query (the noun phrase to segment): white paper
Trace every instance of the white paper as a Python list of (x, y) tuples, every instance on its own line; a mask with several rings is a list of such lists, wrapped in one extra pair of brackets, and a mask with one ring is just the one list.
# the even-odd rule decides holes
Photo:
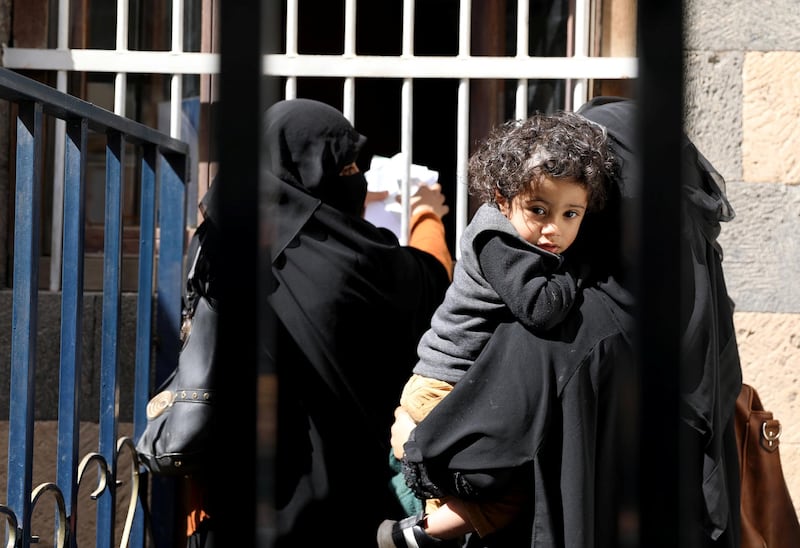
[[(376, 225), (390, 229), (400, 239), (400, 230), (402, 206), (397, 200), (400, 195), (402, 174), (405, 167), (404, 154), (398, 153), (391, 158), (379, 156), (373, 156), (369, 169), (365, 174), (368, 184), (368, 190), (375, 192), (388, 191), (389, 195), (384, 201), (370, 203), (365, 209), (365, 218)], [(420, 185), (431, 185), (438, 182), (438, 172), (421, 165), (411, 164), (409, 176), (409, 195), (413, 196), (417, 191)]]

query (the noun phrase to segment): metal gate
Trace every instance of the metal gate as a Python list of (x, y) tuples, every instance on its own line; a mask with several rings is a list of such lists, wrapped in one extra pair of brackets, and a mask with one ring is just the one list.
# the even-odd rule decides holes
[[(96, 546), (113, 546), (115, 516), (125, 516), (120, 545), (143, 546), (144, 526), (140, 500), (139, 465), (132, 439), (118, 434), (118, 401), (120, 389), (135, 391), (133, 437), (143, 430), (153, 357), (161, 364), (175, 363), (177, 357), (185, 215), (185, 192), (188, 145), (147, 127), (60, 92), (7, 69), (0, 69), (0, 97), (14, 104), (16, 133), (12, 340), (11, 344), (7, 503), (0, 508), (6, 522), (6, 546), (27, 547), (34, 543), (49, 545), (32, 527), (32, 515), (50, 496), (56, 508), (53, 546), (76, 546), (78, 533), (86, 530), (86, 516), (79, 516), (76, 503), (80, 486), (95, 480), (91, 497), (97, 500)], [(42, 191), (43, 135), (47, 116), (64, 120), (67, 140), (64, 154), (64, 245), (61, 302), (60, 354), (58, 386), (57, 458), (54, 480), (33, 486), (34, 422), (37, 404), (34, 377), (38, 363), (36, 353)], [(81, 384), (84, 293), (84, 227), (87, 141), (89, 132), (104, 134), (106, 142), (104, 278), (102, 300), (102, 342), (100, 410), (97, 450), (80, 456), (80, 428)], [(127, 143), (134, 145), (140, 160), (141, 215), (136, 332), (136, 385), (121, 387), (118, 379), (121, 308), (122, 195), (126, 184), (123, 167)], [(127, 507), (116, 508), (117, 491), (125, 486), (129, 495)], [(128, 477), (118, 473), (123, 462), (127, 465)]]

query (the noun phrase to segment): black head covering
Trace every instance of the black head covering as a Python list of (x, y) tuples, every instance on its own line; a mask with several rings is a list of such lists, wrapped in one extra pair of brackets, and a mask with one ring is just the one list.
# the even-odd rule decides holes
[(266, 111), (264, 134), (268, 160), (268, 169), (279, 178), (307, 191), (327, 204), (346, 212), (358, 215), (362, 213), (368, 184), (362, 173), (350, 176), (340, 176), (342, 169), (356, 160), (366, 140), (338, 110), (324, 103), (308, 99), (293, 99), (277, 102)]

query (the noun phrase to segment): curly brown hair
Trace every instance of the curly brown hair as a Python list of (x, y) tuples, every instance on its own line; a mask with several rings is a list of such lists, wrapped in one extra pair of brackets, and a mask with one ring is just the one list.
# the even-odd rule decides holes
[(570, 178), (588, 190), (588, 210), (601, 210), (605, 203), (609, 178), (618, 170), (617, 161), (610, 150), (606, 133), (603, 127), (574, 112), (558, 111), (549, 115), (538, 112), (525, 120), (512, 120), (494, 128), (468, 160), (468, 178), (470, 194), (478, 197), (484, 203), (496, 204), (496, 191), (509, 201), (521, 193), (532, 193), (544, 177), (554, 180)]

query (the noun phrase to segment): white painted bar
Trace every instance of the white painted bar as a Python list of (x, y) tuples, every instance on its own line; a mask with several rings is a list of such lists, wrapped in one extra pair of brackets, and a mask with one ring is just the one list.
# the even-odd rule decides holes
[(410, 176), (410, 167), (412, 163), (413, 145), (413, 79), (409, 78), (403, 80), (401, 94), (401, 150), (404, 160), (404, 168), (401, 173), (401, 199), (404, 206), (401, 210), (400, 243), (404, 245), (408, 243), (409, 226)]
[[(352, 58), (336, 55), (300, 55), (296, 57), (269, 54), (264, 56), (263, 66), (265, 74), (300, 77), (351, 77), (422, 78), (553, 79), (583, 78), (594, 79), (628, 79), (637, 77), (637, 57), (590, 57), (582, 58), (560, 57), (532, 57), (525, 59), (509, 57), (441, 57), (361, 56)], [(4, 47), (3, 51), (4, 67), (11, 69), (58, 70), (96, 72), (117, 72), (122, 64), (128, 73), (219, 74), (219, 55), (209, 53), (185, 52), (180, 53), (164, 52), (128, 51), (122, 53), (109, 50), (60, 50)]]
[[(128, 47), (128, 32), (129, 28), (128, 24), (129, 0), (117, 0), (116, 35), (116, 53), (123, 54), (127, 53)], [(115, 76), (114, 83), (114, 113), (122, 116), (126, 116), (127, 72), (118, 71)], [(117, 70), (120, 70), (118, 65)]]
[[(447, 199), (448, 205), (455, 216), (455, 256), (456, 260), (460, 259), (461, 253), (459, 244), (468, 220), (468, 208), (467, 163), (469, 154), (470, 80), (466, 78), (460, 78), (457, 92), (457, 124), (455, 200)], [(471, 53), (471, 0), (462, 0), (460, 4), (459, 19), (459, 58), (469, 58)]]
[[(182, 74), (172, 73), (170, 80), (170, 120), (169, 133), (171, 137), (179, 139), (181, 136), (183, 88), (182, 87)], [(184, 30), (183, 17), (184, 19), (184, 0), (173, 0), (172, 5), (172, 53), (178, 55), (183, 52)]]
[[(401, 208), (400, 236), (400, 243), (404, 245), (408, 242), (410, 216), (409, 212), (410, 190), (410, 167), (413, 162), (413, 78), (407, 76), (403, 81), (401, 92), (401, 151), (404, 162), (404, 168), (401, 173), (400, 190), (401, 201), (404, 207)], [(413, 58), (414, 52), (413, 44), (414, 28), (414, 0), (404, 0), (403, 4), (402, 53), (402, 58)]]
[[(575, 22), (574, 35), (575, 39), (574, 50), (574, 54), (576, 58), (586, 58), (589, 54), (589, 36), (590, 32), (589, 19), (589, 0), (575, 0)], [(572, 101), (573, 110), (575, 110), (585, 103), (588, 99), (588, 82), (586, 78), (578, 78), (575, 82)]]
[[(529, 59), (528, 45), (529, 33), (529, 4), (528, 0), (518, 0), (517, 7), (517, 44), (516, 59)], [(528, 107), (528, 78), (520, 78), (517, 82), (515, 97), (515, 117), (518, 119), (523, 119), (527, 117)]]
[(219, 55), (210, 53), (161, 51), (157, 52), (128, 50), (124, 51), (84, 49), (63, 50), (3, 47), (4, 68), (15, 69), (57, 70), (92, 72), (118, 72), (120, 67), (124, 67), (126, 73), (161, 74), (219, 74)]
[[(287, 0), (286, 38), (285, 50), (287, 58), (296, 58), (298, 55), (297, 41), (298, 43), (298, 0)], [(284, 97), (287, 99), (292, 99), (296, 97), (297, 91), (296, 77), (291, 76), (286, 80)]]
[(532, 57), (520, 59), (513, 57), (445, 57), (361, 56), (354, 58), (326, 55), (305, 55), (290, 59), (284, 56), (266, 55), (264, 59), (264, 72), (275, 75), (306, 77), (348, 77), (426, 78), (515, 79), (521, 78), (536, 79), (564, 79), (571, 78), (616, 79), (636, 78), (637, 74), (637, 59), (633, 57), (616, 58), (604, 57)]
[(452, 200), (448, 200), (448, 205), (455, 214), (455, 259), (460, 259), (461, 254), (459, 244), (468, 220), (468, 189), (467, 166), (469, 154), (469, 119), (470, 115), (469, 100), (469, 93), (470, 81), (466, 79), (461, 79), (458, 86), (456, 166), (456, 177), (455, 184), (456, 194), (455, 205)]
[[(54, 123), (53, 187), (50, 256), (50, 268), (48, 286), (51, 291), (60, 291), (61, 285), (63, 223), (64, 177), (65, 163), (64, 158), (66, 146), (66, 123), (63, 119), (57, 118)], [(69, 0), (59, 0), (58, 7), (57, 34), (57, 48), (63, 50), (68, 49), (69, 27)], [(56, 90), (67, 93), (67, 74), (63, 70), (57, 72)]]
[[(346, 57), (355, 57), (356, 53), (355, 49), (356, 37), (355, 29), (356, 27), (356, 0), (346, 0), (345, 5), (345, 22), (343, 52)], [(355, 126), (355, 91), (354, 78), (350, 76), (343, 81), (343, 106), (342, 111), (344, 116)]]

